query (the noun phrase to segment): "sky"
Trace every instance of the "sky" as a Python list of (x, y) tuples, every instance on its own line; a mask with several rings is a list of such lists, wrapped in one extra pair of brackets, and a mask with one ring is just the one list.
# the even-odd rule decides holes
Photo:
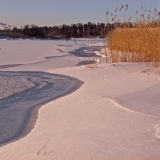
[(79, 23), (85, 23), (89, 22), (98, 23), (98, 22), (103, 23), (106, 21), (106, 10), (110, 13), (114, 12), (116, 7), (121, 7), (124, 3), (124, 5), (128, 4), (129, 5), (128, 14), (134, 17), (135, 15), (136, 10), (140, 10), (142, 6), (149, 9), (150, 7), (153, 11), (156, 7), (159, 12), (160, 10), (160, 0), (0, 0), (0, 22), (6, 23), (8, 24), (17, 25), (18, 28), (27, 24), (34, 24), (38, 26), (53, 26), (57, 25), (58, 26), (62, 24), (67, 24), (67, 25)]

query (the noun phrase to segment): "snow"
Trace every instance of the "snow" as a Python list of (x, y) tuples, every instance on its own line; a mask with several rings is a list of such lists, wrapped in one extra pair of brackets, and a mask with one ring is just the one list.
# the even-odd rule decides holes
[[(0, 65), (19, 64), (24, 64), (7, 68), (2, 68), (1, 71), (43, 71), (51, 73), (70, 76), (79, 79), (85, 83), (76, 91), (64, 97), (59, 98), (44, 105), (38, 111), (38, 118), (34, 127), (28, 135), (7, 145), (0, 147), (0, 158), (7, 160), (11, 159), (22, 160), (43, 160), (45, 159), (50, 160), (54, 159), (58, 160), (62, 159), (77, 160), (75, 159), (92, 160), (121, 159), (125, 160), (132, 159), (136, 160), (149, 159), (160, 159), (159, 145), (160, 131), (160, 123), (159, 96), (160, 77), (155, 70), (150, 70), (143, 74), (141, 67), (145, 69), (148, 67), (139, 63), (124, 63), (112, 64), (110, 63), (98, 64), (98, 68), (88, 68), (84, 66), (76, 66), (79, 63), (88, 59), (85, 57), (78, 57), (70, 52), (78, 52), (74, 49), (83, 48), (81, 51), (88, 50), (88, 47), (94, 46), (98, 46), (99, 40), (90, 43), (89, 40), (76, 40), (77, 44), (73, 40), (67, 41), (63, 40), (57, 41), (36, 41), (30, 40), (26, 41), (1, 41), (0, 60)], [(46, 60), (45, 57), (51, 57)], [(100, 51), (104, 53), (104, 49)]]

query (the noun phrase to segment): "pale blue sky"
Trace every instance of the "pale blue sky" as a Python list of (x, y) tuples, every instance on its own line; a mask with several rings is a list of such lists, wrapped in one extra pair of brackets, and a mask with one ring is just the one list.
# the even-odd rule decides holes
[(135, 15), (135, 11), (140, 9), (142, 5), (145, 8), (150, 8), (150, 3), (152, 8), (152, 9), (157, 8), (158, 11), (160, 11), (160, 0), (0, 0), (0, 22), (16, 25), (19, 27), (22, 25), (23, 26), (26, 24), (31, 24), (33, 23), (39, 26), (51, 26), (63, 24), (80, 23), (94, 22), (95, 23), (101, 22), (105, 22), (106, 16), (106, 11), (113, 12), (115, 8), (120, 7), (124, 4), (124, 5), (129, 4), (129, 9), (130, 15)]

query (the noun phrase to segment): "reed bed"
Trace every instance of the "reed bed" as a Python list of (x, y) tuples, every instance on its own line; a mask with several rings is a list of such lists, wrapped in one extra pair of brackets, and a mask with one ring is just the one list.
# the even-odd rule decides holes
[[(130, 16), (126, 22), (123, 18), (123, 23), (117, 18), (117, 14), (116, 12), (115, 16), (114, 17), (112, 13), (112, 21), (115, 27), (113, 28), (109, 34), (108, 39), (109, 42), (107, 48), (108, 46), (110, 57), (112, 62), (146, 62), (147, 64), (151, 64), (155, 67), (160, 67), (160, 24), (158, 21), (160, 16), (160, 12), (159, 14), (155, 8), (153, 13), (149, 10), (145, 9), (143, 14), (138, 15), (140, 14), (136, 11), (136, 21), (131, 23), (130, 20), (132, 19)], [(125, 9), (124, 4), (119, 10), (119, 12), (121, 12), (123, 8), (125, 10), (124, 17), (126, 17), (126, 11), (128, 10), (128, 6), (127, 4)], [(118, 7), (115, 11), (116, 11), (117, 13)], [(143, 11), (143, 6), (141, 8)], [(116, 24), (120, 24), (118, 25), (116, 27)], [(108, 16), (108, 11), (107, 14)]]

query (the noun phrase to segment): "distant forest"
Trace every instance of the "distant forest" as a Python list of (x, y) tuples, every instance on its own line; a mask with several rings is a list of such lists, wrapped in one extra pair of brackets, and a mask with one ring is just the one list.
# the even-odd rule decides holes
[(14, 27), (16, 28), (10, 29), (12, 28), (5, 28), (2, 30), (0, 30), (0, 35), (2, 36), (7, 35), (15, 38), (18, 37), (24, 37), (51, 38), (78, 38), (95, 37), (97, 36), (102, 37), (102, 38), (107, 36), (107, 34), (117, 26), (121, 26), (121, 27), (125, 26), (129, 27), (133, 27), (133, 24), (129, 22), (127, 23), (117, 23), (112, 24), (108, 23), (109, 24), (101, 23), (96, 24), (89, 22), (86, 24), (82, 24), (82, 23), (67, 25), (64, 24), (60, 26), (46, 27), (48, 26), (40, 27), (39, 27), (33, 24), (31, 25), (24, 25), (26, 26), (19, 28), (21, 29)]
[(24, 27), (18, 28), (9, 29), (11, 28), (5, 28), (2, 30), (0, 30), (1, 35), (18, 35), (31, 37), (46, 38), (63, 38), (78, 37), (82, 38), (85, 37), (100, 36), (104, 36), (107, 34), (108, 30), (107, 26), (104, 23), (96, 24), (88, 22), (87, 24), (80, 24), (82, 23), (68, 25), (62, 24), (64, 25), (49, 27), (45, 26), (43, 27), (39, 27), (33, 24), (31, 25), (25, 25)]

